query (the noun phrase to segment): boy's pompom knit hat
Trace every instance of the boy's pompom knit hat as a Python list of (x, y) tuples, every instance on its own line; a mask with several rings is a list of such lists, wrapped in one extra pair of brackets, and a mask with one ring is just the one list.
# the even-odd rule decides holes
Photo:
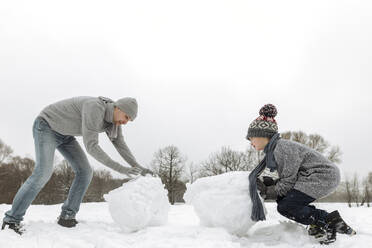
[(277, 110), (275, 106), (271, 104), (266, 104), (261, 108), (259, 112), (260, 116), (253, 121), (250, 125), (248, 129), (248, 133), (246, 137), (248, 140), (252, 137), (265, 137), (270, 138), (278, 132), (278, 127), (275, 119), (274, 118), (277, 114)]

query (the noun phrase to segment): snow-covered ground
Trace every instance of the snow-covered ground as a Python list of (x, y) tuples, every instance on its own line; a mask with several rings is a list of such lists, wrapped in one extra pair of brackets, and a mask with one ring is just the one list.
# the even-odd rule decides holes
[[(24, 235), (20, 236), (8, 230), (0, 231), (0, 248), (22, 247), (37, 248), (52, 247), (56, 248), (69, 247), (84, 248), (89, 247), (95, 248), (112, 247), (149, 247), (153, 248), (162, 247), (193, 247), (218, 248), (243, 247), (262, 248), (266, 247), (277, 248), (299, 247), (303, 248), (322, 247), (308, 236), (303, 226), (288, 221), (276, 212), (276, 204), (272, 203), (266, 204), (268, 212), (267, 221), (258, 223), (252, 227), (245, 236), (238, 237), (230, 234), (222, 228), (208, 228), (199, 226), (199, 219), (195, 214), (192, 206), (182, 204), (171, 207), (167, 224), (159, 227), (149, 227), (133, 233), (124, 233), (112, 219), (109, 212), (107, 203), (83, 203), (78, 215), (79, 225), (72, 229), (63, 228), (56, 224), (56, 219), (59, 213), (61, 205), (46, 206), (42, 205), (32, 205), (26, 214), (25, 221), (27, 231)], [(328, 210), (339, 210), (344, 218), (357, 232), (356, 236), (350, 237), (343, 235), (338, 235), (337, 242), (327, 247), (351, 248), (372, 247), (372, 208), (362, 207), (348, 208), (346, 204), (316, 204)], [(9, 209), (10, 205), (1, 204), (0, 209), (0, 215), (3, 216), (4, 212)]]

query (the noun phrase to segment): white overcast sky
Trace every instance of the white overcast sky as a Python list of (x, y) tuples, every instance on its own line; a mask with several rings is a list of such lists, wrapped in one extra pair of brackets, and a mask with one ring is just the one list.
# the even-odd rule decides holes
[[(296, 130), (320, 134), (333, 145), (339, 145), (343, 152), (341, 168), (344, 175), (356, 172), (362, 176), (372, 170), (371, 154), (372, 126), (372, 2), (352, 0), (279, 1), (191, 0), (81, 1), (14, 1), (0, 0), (0, 138), (14, 149), (14, 154), (34, 157), (32, 123), (43, 107), (59, 100), (79, 95), (106, 96), (115, 99), (127, 96), (136, 97), (139, 103), (138, 119), (123, 128), (128, 144), (139, 162), (147, 167), (156, 150), (170, 144), (176, 145), (193, 163), (199, 163), (224, 146), (243, 151), (250, 145), (244, 138), (249, 124), (258, 115), (259, 108), (268, 102), (277, 105), (279, 131)], [(101, 135), (101, 145), (115, 160), (123, 162), (105, 136)], [(91, 158), (94, 167), (106, 168)]]

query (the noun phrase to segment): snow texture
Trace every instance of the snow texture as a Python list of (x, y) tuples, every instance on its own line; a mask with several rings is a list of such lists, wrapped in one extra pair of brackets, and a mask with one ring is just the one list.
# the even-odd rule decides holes
[(252, 204), (249, 195), (248, 172), (230, 172), (225, 174), (197, 179), (193, 184), (187, 184), (187, 190), (184, 197), (186, 203), (193, 205), (195, 212), (200, 219), (200, 223), (202, 226), (213, 227), (224, 227), (230, 234), (244, 235), (256, 222), (252, 221), (250, 217), (251, 215)]
[(141, 176), (124, 184), (120, 187), (103, 196), (108, 203), (109, 210), (113, 220), (119, 225), (122, 230), (128, 232), (140, 230), (148, 226), (156, 226), (163, 225), (167, 223), (169, 207), (170, 207), (168, 200), (167, 193), (160, 179), (149, 176), (145, 177)]
[[(61, 204), (55, 205), (32, 205), (28, 210), (24, 221), (27, 232), (20, 236), (9, 229), (0, 230), (0, 247), (23, 248), (132, 248), (163, 248), (167, 247), (188, 248), (313, 248), (325, 248), (308, 235), (305, 226), (289, 221), (276, 211), (276, 203), (265, 203), (268, 210), (267, 220), (258, 223), (251, 228), (246, 235), (240, 237), (230, 234), (223, 228), (201, 226), (192, 206), (188, 205), (174, 205), (170, 207), (168, 223), (162, 226), (148, 227), (136, 232), (126, 233), (111, 219), (106, 201), (99, 203), (83, 203), (77, 217), (79, 224), (74, 228), (66, 228), (59, 226), (56, 222), (56, 218), (60, 212)], [(357, 231), (357, 235), (351, 237), (346, 235), (337, 235), (337, 242), (326, 247), (333, 248), (354, 248), (369, 247), (372, 242), (372, 210), (366, 206), (348, 208), (347, 203), (316, 203), (317, 207), (330, 211), (338, 209), (345, 220)], [(5, 211), (9, 210), (11, 206), (7, 204), (0, 204), (0, 215), (4, 215)]]

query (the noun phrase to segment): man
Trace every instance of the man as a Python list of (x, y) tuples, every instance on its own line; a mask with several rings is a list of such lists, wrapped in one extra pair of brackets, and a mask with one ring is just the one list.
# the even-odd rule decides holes
[[(336, 233), (352, 235), (357, 234), (341, 217), (337, 210), (330, 213), (309, 204), (316, 200), (325, 197), (334, 191), (340, 182), (340, 171), (335, 165), (320, 153), (302, 144), (288, 140), (280, 139), (278, 128), (275, 118), (277, 111), (274, 105), (268, 104), (261, 108), (259, 117), (254, 120), (250, 125), (248, 131), (247, 138), (255, 149), (259, 151), (264, 151), (266, 156), (254, 170), (249, 174), (250, 190), (250, 194), (253, 204), (252, 219), (256, 221), (265, 220), (263, 208), (257, 194), (257, 189), (259, 190), (262, 197), (267, 200), (276, 200), (278, 204), (277, 209), (280, 214), (299, 223), (310, 226), (309, 234), (315, 237), (322, 244), (328, 244), (336, 241)], [(277, 171), (279, 176), (278, 180), (266, 177), (261, 180), (258, 177), (266, 167), (272, 171)]]
[[(84, 97), (71, 98), (54, 103), (44, 108), (34, 122), (33, 131), (36, 158), (34, 171), (18, 191), (13, 201), (12, 208), (4, 214), (2, 229), (7, 227), (22, 235), (23, 230), (20, 223), (28, 208), (37, 195), (50, 178), (53, 171), (53, 162), (56, 149), (60, 152), (73, 168), (75, 175), (67, 198), (62, 207), (61, 213), (58, 219), (58, 224), (67, 227), (74, 227), (78, 223), (75, 218), (82, 200), (91, 181), (93, 172), (90, 166), (86, 155), (74, 136), (82, 136), (86, 151), (100, 162), (110, 168), (128, 176), (148, 173), (152, 174), (151, 171), (139, 165), (124, 141), (120, 125), (124, 125), (129, 121), (136, 119), (138, 107), (137, 102), (134, 98), (125, 97), (115, 102), (108, 98), (102, 97)], [(98, 144), (98, 137), (100, 132), (105, 132), (118, 152), (132, 168), (125, 167), (111, 159), (101, 148)]]

